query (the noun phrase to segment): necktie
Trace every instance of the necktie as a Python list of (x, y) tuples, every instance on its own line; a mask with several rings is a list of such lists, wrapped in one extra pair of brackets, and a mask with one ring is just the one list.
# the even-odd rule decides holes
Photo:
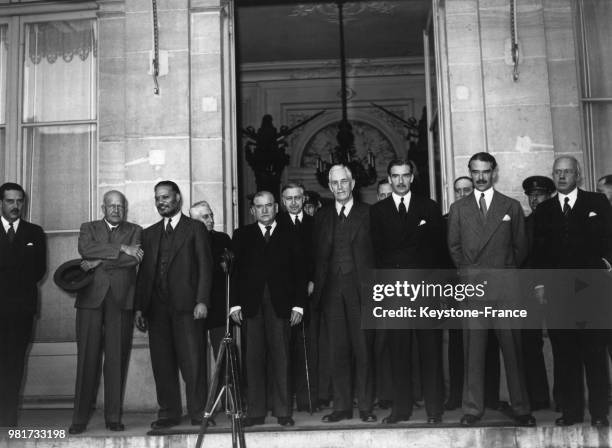
[(345, 221), (346, 217), (345, 213), (344, 215), (345, 207), (346, 206), (342, 206), (339, 217), (341, 222)]
[(110, 243), (112, 239), (117, 227), (110, 227), (109, 230), (108, 236), (108, 240)]
[(480, 210), (483, 217), (486, 218), (487, 211), (487, 207), (485, 199), (485, 195), (486, 194), (482, 193), (481, 194), (479, 201)]
[(171, 217), (167, 222), (165, 230), (168, 235), (172, 234), (173, 230), (171, 223)]
[(569, 204), (569, 197), (566, 196), (564, 200), (563, 211), (563, 213), (564, 217), (568, 217), (569, 214), (571, 210), (571, 206)]
[(294, 225), (295, 223), (296, 228), (300, 228), (299, 227), (301, 223), (300, 219), (297, 216), (295, 219)]
[(407, 212), (406, 207), (404, 201), (404, 197), (401, 197), (401, 201), (398, 208), (399, 213), (401, 218), (405, 217)]
[(10, 224), (9, 222), (9, 228), (7, 234), (7, 238), (8, 236), (9, 243), (13, 243), (15, 236), (15, 232), (12, 221)]
[(266, 231), (264, 235), (264, 238), (267, 244), (269, 242), (271, 235), (271, 230), (272, 226), (270, 225), (266, 225), (268, 226), (265, 226)]

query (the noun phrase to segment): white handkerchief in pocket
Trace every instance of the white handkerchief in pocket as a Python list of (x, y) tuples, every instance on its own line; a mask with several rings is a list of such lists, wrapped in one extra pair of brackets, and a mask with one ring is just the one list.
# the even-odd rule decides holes
[(511, 221), (511, 219), (509, 215), (507, 214), (505, 214), (502, 220), (503, 221)]
[(425, 225), (426, 224), (426, 220), (421, 220), (419, 224), (419, 226)]
[(597, 213), (596, 213), (592, 211), (590, 211), (588, 217), (591, 218), (589, 217), (593, 217), (597, 216)]
[(35, 245), (31, 242), (29, 242), (25, 245), (28, 246), (33, 246)]

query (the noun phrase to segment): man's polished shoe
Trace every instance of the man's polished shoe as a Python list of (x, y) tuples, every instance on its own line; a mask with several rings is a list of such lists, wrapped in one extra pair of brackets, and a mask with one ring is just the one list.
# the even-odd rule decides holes
[(265, 424), (265, 416), (261, 416), (263, 417), (246, 417), (243, 421), (242, 426), (245, 427), (251, 427), (257, 425), (261, 425)]
[(285, 417), (279, 417), (278, 416), (277, 421), (280, 426), (287, 427), (293, 426), (295, 425), (295, 421), (289, 416)]
[(86, 425), (84, 424), (72, 424), (69, 428), (68, 433), (74, 435), (79, 434), (84, 432), (86, 428)]
[(479, 420), (480, 422), (480, 417), (473, 415), (469, 414), (465, 414), (461, 419), (460, 421), (460, 425), (465, 427), (474, 426)]
[(373, 413), (370, 411), (359, 411), (359, 413), (360, 419), (364, 422), (370, 423), (378, 421), (377, 420), (377, 416)]
[(434, 425), (435, 424), (440, 424), (442, 420), (440, 416), (429, 416), (426, 423)]
[(322, 418), (322, 421), (328, 423), (337, 422), (346, 419), (352, 419), (353, 415), (352, 411), (333, 411), (332, 413), (324, 415)]
[(169, 418), (161, 418), (151, 423), (151, 428), (155, 430), (168, 428), (179, 425), (181, 420)]
[(609, 422), (607, 418), (606, 417), (602, 417), (600, 418), (596, 418), (591, 420), (591, 424), (593, 427), (600, 428), (609, 427)]
[(383, 424), (393, 424), (404, 421), (408, 421), (409, 420), (411, 416), (410, 415), (406, 415), (398, 414), (391, 413), (391, 414), (383, 418), (382, 421)]
[(125, 429), (125, 425), (120, 422), (106, 422), (106, 429), (108, 429), (111, 431), (124, 431)]
[(573, 418), (569, 416), (562, 415), (562, 416), (556, 419), (555, 421), (555, 425), (558, 426), (569, 426), (573, 425), (577, 423), (583, 423), (583, 418), (577, 419), (579, 418)]
[(535, 427), (536, 425), (536, 419), (530, 414), (527, 414), (523, 415), (519, 415), (514, 418), (515, 422), (517, 426), (526, 427)]

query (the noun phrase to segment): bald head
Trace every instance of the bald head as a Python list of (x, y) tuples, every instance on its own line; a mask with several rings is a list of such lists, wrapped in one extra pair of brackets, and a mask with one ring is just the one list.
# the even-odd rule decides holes
[(104, 219), (109, 223), (114, 226), (119, 224), (125, 220), (126, 216), (127, 202), (125, 196), (120, 192), (116, 190), (110, 190), (104, 194), (103, 198), (102, 211), (104, 215)]

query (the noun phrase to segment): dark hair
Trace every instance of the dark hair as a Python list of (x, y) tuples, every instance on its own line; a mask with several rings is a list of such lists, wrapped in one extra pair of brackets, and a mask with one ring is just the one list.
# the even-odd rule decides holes
[(607, 175), (603, 176), (598, 180), (598, 183), (603, 181), (603, 184), (607, 186), (611, 186), (612, 184), (612, 174)]
[(296, 182), (289, 182), (283, 186), (281, 190), (281, 196), (287, 190), (293, 188), (300, 188), (302, 191), (303, 196), (305, 194), (305, 190), (304, 186), (300, 183)]
[(387, 178), (386, 178), (379, 180), (377, 186), (380, 186), (385, 184), (389, 184), (389, 182)]
[(489, 153), (485, 152), (480, 152), (471, 156), (468, 163), (468, 169), (472, 169), (471, 168), (470, 166), (472, 161), (476, 161), (487, 162), (491, 164), (491, 169), (493, 170), (497, 167), (497, 163), (495, 158)]
[(19, 184), (15, 183), (8, 182), (3, 184), (0, 187), (0, 200), (4, 200), (4, 195), (6, 191), (20, 191), (25, 199), (25, 192), (23, 188)]
[(465, 180), (469, 181), (472, 185), (473, 187), (473, 181), (470, 177), (466, 176), (463, 176), (456, 178), (453, 184), (453, 188), (455, 188), (457, 182), (461, 180)]
[(387, 167), (387, 175), (391, 175), (390, 171), (392, 167), (397, 166), (401, 166), (405, 165), (409, 166), (411, 171), (410, 174), (415, 174), (416, 172), (416, 167), (415, 163), (411, 160), (406, 158), (395, 158), (390, 161)]
[(171, 188), (174, 192), (180, 195), (181, 194), (180, 190), (178, 186), (175, 182), (168, 180), (164, 180), (159, 182), (155, 185), (154, 190), (155, 190), (159, 187), (167, 187)]

